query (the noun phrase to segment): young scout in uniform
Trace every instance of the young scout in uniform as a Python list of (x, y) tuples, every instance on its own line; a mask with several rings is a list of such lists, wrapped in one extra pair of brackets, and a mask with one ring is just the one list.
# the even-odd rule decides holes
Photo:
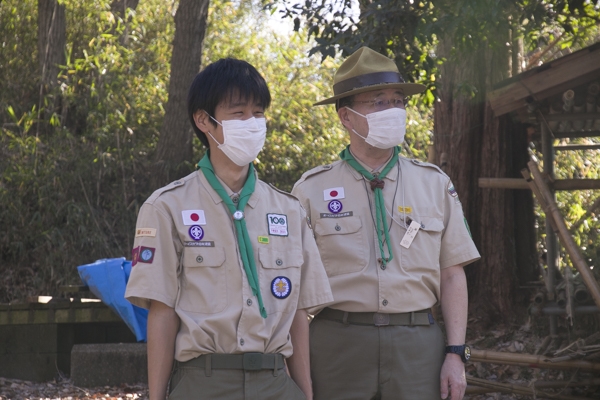
[(312, 399), (309, 365), (307, 308), (333, 301), (327, 278), (305, 213), (297, 199), (258, 180), (252, 163), (264, 144), (266, 133), (264, 113), (271, 100), (267, 85), (256, 69), (243, 60), (223, 59), (210, 65), (197, 75), (191, 86), (188, 99), (188, 112), (197, 136), (210, 149), (199, 163), (197, 171), (158, 190), (143, 204), (138, 217), (133, 253), (133, 267), (125, 297), (138, 306), (149, 308), (148, 333), (148, 374), (151, 399), (164, 399), (170, 377), (169, 399)]
[[(463, 361), (466, 357), (467, 289), (463, 266), (480, 258), (473, 243), (455, 190), (449, 178), (436, 166), (399, 156), (399, 144), (403, 142), (406, 122), (405, 97), (424, 91), (423, 85), (404, 83), (393, 61), (364, 46), (343, 62), (334, 78), (334, 96), (316, 104), (336, 104), (340, 121), (349, 133), (350, 145), (340, 153), (341, 160), (306, 172), (292, 190), (308, 212), (334, 297), (334, 303), (308, 310), (316, 315), (310, 326), (311, 369), (315, 399), (391, 399), (418, 400), (446, 398), (462, 399), (466, 385)], [(445, 348), (443, 335), (432, 316), (430, 308), (440, 301), (450, 347)]]

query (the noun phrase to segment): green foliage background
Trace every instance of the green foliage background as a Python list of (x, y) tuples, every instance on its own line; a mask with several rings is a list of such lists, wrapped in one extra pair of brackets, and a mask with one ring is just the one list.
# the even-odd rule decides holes
[[(37, 53), (37, 2), (33, 0), (4, 0), (0, 5), (0, 150), (0, 303), (24, 300), (27, 295), (58, 295), (58, 286), (79, 283), (76, 267), (102, 258), (129, 257), (137, 213), (142, 204), (155, 188), (149, 186), (149, 173), (167, 98), (171, 45), (174, 33), (174, 4), (156, 0), (143, 1), (122, 20), (110, 12), (110, 1), (81, 2), (65, 0), (67, 24), (67, 64), (62, 68), (59, 91), (40, 98)], [(209, 14), (209, 25), (204, 45), (202, 66), (227, 55), (248, 60), (266, 77), (274, 100), (267, 114), (269, 132), (266, 145), (258, 158), (256, 166), (262, 179), (288, 191), (304, 171), (321, 164), (333, 162), (347, 141), (332, 107), (312, 107), (312, 103), (330, 94), (333, 73), (340, 60), (333, 58), (322, 64), (320, 58), (307, 56), (310, 47), (303, 35), (269, 29), (272, 22), (258, 4), (247, 3), (213, 2)], [(431, 127), (429, 110), (415, 105), (408, 116), (415, 119), (408, 128), (406, 152), (426, 160)], [(60, 99), (60, 109), (50, 118), (52, 130), (37, 121), (55, 95)], [(194, 154), (198, 160), (204, 152), (202, 145), (194, 141)]]

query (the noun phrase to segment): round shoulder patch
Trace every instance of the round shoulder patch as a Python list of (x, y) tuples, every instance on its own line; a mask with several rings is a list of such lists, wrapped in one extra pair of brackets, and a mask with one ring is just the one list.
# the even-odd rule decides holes
[(292, 289), (292, 284), (290, 280), (286, 277), (282, 276), (277, 276), (279, 277), (275, 277), (271, 283), (271, 291), (274, 297), (279, 299), (283, 299), (288, 298), (290, 294)]

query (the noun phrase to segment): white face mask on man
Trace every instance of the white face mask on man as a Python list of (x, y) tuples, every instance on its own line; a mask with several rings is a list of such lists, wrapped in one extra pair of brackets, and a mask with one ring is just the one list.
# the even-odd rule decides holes
[(355, 134), (364, 139), (366, 143), (374, 147), (382, 149), (389, 149), (402, 143), (404, 139), (406, 128), (406, 110), (401, 108), (394, 107), (381, 111), (370, 113), (365, 116), (350, 108), (346, 107), (349, 110), (367, 119), (369, 130), (366, 138), (359, 134), (353, 128), (352, 130)]
[(215, 122), (223, 127), (223, 143), (219, 144), (209, 131), (207, 133), (217, 144), (219, 149), (233, 162), (239, 166), (243, 166), (247, 165), (255, 159), (263, 147), (266, 137), (266, 119), (253, 117), (245, 120), (223, 120), (221, 124), (216, 119), (209, 115)]

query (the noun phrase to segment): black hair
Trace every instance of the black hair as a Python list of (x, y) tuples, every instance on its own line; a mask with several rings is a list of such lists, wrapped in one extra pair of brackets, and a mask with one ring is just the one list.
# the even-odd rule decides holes
[(355, 96), (353, 95), (351, 96), (349, 96), (338, 99), (335, 104), (336, 106), (336, 111), (337, 111), (342, 108), (348, 106), (348, 107), (351, 106), (354, 101)]
[[(194, 121), (194, 113), (199, 110), (203, 110), (214, 117), (216, 107), (224, 100), (232, 101), (234, 95), (246, 100), (258, 103), (266, 110), (269, 106), (272, 99), (267, 85), (264, 79), (252, 65), (245, 61), (232, 58), (223, 58), (209, 65), (197, 74), (190, 87), (188, 95), (188, 114), (195, 133), (204, 146), (209, 147), (206, 135), (196, 125)], [(216, 122), (210, 121), (216, 128)]]

